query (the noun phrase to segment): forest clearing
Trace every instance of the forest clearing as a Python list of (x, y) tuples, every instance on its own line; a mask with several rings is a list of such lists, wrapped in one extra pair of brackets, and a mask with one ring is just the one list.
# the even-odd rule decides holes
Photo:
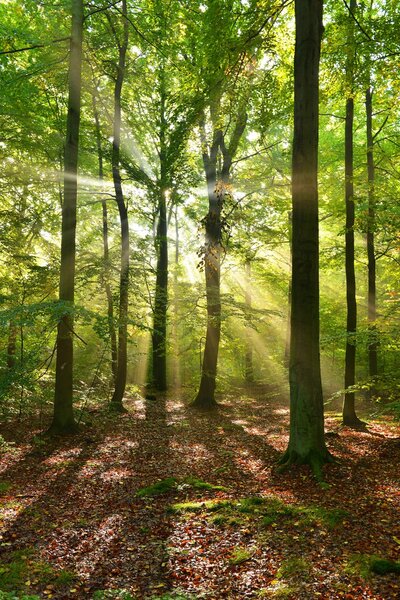
[(82, 599), (173, 600), (269, 598), (285, 600), (400, 599), (400, 378), (400, 44), (400, 2), (391, 0), (0, 0), (0, 600)]

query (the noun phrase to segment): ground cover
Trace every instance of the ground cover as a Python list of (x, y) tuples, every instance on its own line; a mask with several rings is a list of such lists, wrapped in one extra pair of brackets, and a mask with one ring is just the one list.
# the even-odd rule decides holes
[(47, 440), (39, 436), (39, 426), (32, 419), (3, 426), (0, 431), (3, 441), (0, 450), (1, 538), (0, 599), (25, 598), (97, 598), (154, 599), (243, 598), (330, 599), (343, 598), (389, 600), (400, 597), (399, 566), (400, 533), (399, 430), (389, 418), (370, 419), (367, 432), (342, 428), (337, 413), (326, 413), (327, 445), (340, 462), (326, 467), (324, 487), (314, 481), (306, 467), (280, 474), (275, 463), (287, 444), (288, 410), (278, 391), (268, 387), (236, 390), (222, 398), (219, 411), (207, 415), (190, 409), (177, 395), (146, 401), (134, 394), (127, 402), (128, 414), (115, 417), (95, 408), (85, 413), (80, 434), (64, 439)]

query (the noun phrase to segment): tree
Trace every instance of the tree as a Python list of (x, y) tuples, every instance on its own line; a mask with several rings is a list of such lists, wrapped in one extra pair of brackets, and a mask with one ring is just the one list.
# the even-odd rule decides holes
[(318, 480), (322, 478), (321, 468), (323, 464), (330, 461), (331, 457), (325, 445), (324, 430), (323, 401), (320, 368), (319, 329), (318, 212), (318, 179), (317, 174), (318, 158), (319, 64), (321, 38), (323, 29), (322, 20), (323, 0), (295, 0), (296, 37), (294, 67), (294, 127), (292, 169), (292, 285), (291, 308), (291, 340), (289, 373), (290, 391), (290, 435), (288, 447), (280, 462), (284, 466), (295, 464), (309, 464)]
[(112, 156), (112, 171), (116, 201), (119, 213), (121, 230), (121, 255), (119, 301), (117, 362), (115, 387), (109, 408), (116, 412), (125, 412), (122, 402), (126, 386), (127, 366), (127, 332), (129, 285), (129, 232), (128, 213), (122, 187), (122, 181), (120, 167), (121, 121), (121, 95), (125, 72), (126, 55), (128, 47), (129, 33), (127, 15), (127, 2), (123, 0), (122, 5), (122, 25), (123, 29), (122, 42), (118, 41), (117, 34), (116, 36), (118, 47), (118, 61), (114, 92), (114, 110)]
[(356, 288), (354, 238), (355, 212), (354, 189), (353, 142), (354, 107), (354, 70), (355, 50), (354, 27), (354, 17), (357, 5), (355, 0), (351, 0), (349, 8), (349, 26), (347, 39), (348, 49), (346, 68), (346, 74), (348, 93), (346, 104), (345, 133), (345, 205), (346, 209), (345, 252), (346, 294), (347, 309), (345, 367), (345, 394), (343, 408), (343, 424), (350, 426), (359, 426), (361, 423), (355, 412), (355, 393), (352, 388), (355, 384), (356, 349), (357, 315)]
[(68, 309), (62, 317), (58, 326), (55, 392), (53, 420), (49, 432), (59, 434), (73, 432), (76, 428), (73, 411), (73, 346), (74, 324), (73, 312), (75, 281), (76, 213), (79, 134), (81, 97), (81, 74), (83, 23), (83, 0), (71, 0), (72, 24), (69, 71), (69, 92), (66, 140), (64, 154), (64, 194), (62, 210), (61, 259), (59, 298), (61, 302), (65, 303)]

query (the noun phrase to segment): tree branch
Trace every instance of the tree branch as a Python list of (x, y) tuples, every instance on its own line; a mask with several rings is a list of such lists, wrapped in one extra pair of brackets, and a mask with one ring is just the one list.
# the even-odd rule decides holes
[(31, 46), (10, 50), (4, 51), (0, 51), (0, 55), (5, 55), (18, 53), (48, 46), (53, 44), (58, 43), (65, 41), (70, 40), (70, 36), (66, 37), (60, 38), (45, 43), (37, 44)]

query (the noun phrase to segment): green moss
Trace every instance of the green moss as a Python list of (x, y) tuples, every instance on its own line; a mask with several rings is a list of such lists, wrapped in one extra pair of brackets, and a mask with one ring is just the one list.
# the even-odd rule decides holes
[(60, 571), (55, 570), (52, 566), (44, 561), (34, 560), (35, 550), (30, 547), (25, 549), (16, 551), (12, 553), (10, 562), (3, 564), (0, 568), (0, 590), (5, 591), (18, 590), (25, 587), (25, 582), (31, 579), (35, 579), (39, 581), (41, 585), (52, 584), (57, 587), (69, 586), (76, 578), (75, 574), (69, 571), (64, 570)]
[(183, 483), (189, 485), (195, 489), (203, 490), (226, 491), (228, 490), (225, 487), (220, 485), (214, 485), (199, 479), (195, 477), (189, 476), (183, 480)]
[(4, 494), (10, 489), (11, 485), (11, 483), (4, 481), (2, 482), (0, 482), (0, 495), (3, 494)]
[(177, 503), (172, 505), (168, 508), (168, 512), (173, 513), (196, 512), (207, 511), (214, 512), (222, 510), (232, 508), (232, 502), (228, 500), (207, 500), (209, 501), (197, 502), (191, 502)]
[(5, 592), (0, 590), (0, 600), (40, 600), (40, 597), (36, 595), (27, 595), (25, 594), (19, 595), (15, 592)]
[(179, 481), (172, 477), (159, 481), (147, 487), (142, 488), (135, 494), (140, 497), (150, 497), (169, 492), (174, 489), (179, 488), (179, 485), (188, 486), (198, 490), (221, 491), (227, 491), (227, 488), (219, 485), (214, 485), (193, 476), (189, 476), (180, 481)]
[(252, 552), (248, 549), (240, 547), (234, 549), (229, 559), (230, 564), (234, 565), (238, 565), (250, 559), (252, 555)]
[(371, 566), (372, 562), (379, 559), (379, 557), (374, 555), (360, 554), (351, 554), (347, 559), (344, 565), (344, 571), (347, 575), (359, 577), (363, 579), (368, 579), (371, 575)]
[(170, 491), (176, 488), (177, 483), (175, 478), (171, 477), (164, 479), (153, 484), (147, 487), (142, 488), (137, 491), (136, 495), (140, 497), (150, 497), (162, 494)]
[(295, 577), (304, 581), (308, 580), (310, 576), (311, 566), (308, 561), (301, 557), (293, 557), (283, 561), (281, 565), (276, 574), (277, 579), (290, 579)]
[(115, 590), (99, 590), (95, 591), (93, 596), (93, 600), (112, 600), (116, 599), (121, 600), (136, 600), (136, 598), (131, 595), (127, 590), (117, 589)]
[(393, 561), (385, 559), (372, 559), (371, 561), (370, 568), (372, 572), (380, 575), (384, 575), (388, 573), (400, 573), (400, 561)]

